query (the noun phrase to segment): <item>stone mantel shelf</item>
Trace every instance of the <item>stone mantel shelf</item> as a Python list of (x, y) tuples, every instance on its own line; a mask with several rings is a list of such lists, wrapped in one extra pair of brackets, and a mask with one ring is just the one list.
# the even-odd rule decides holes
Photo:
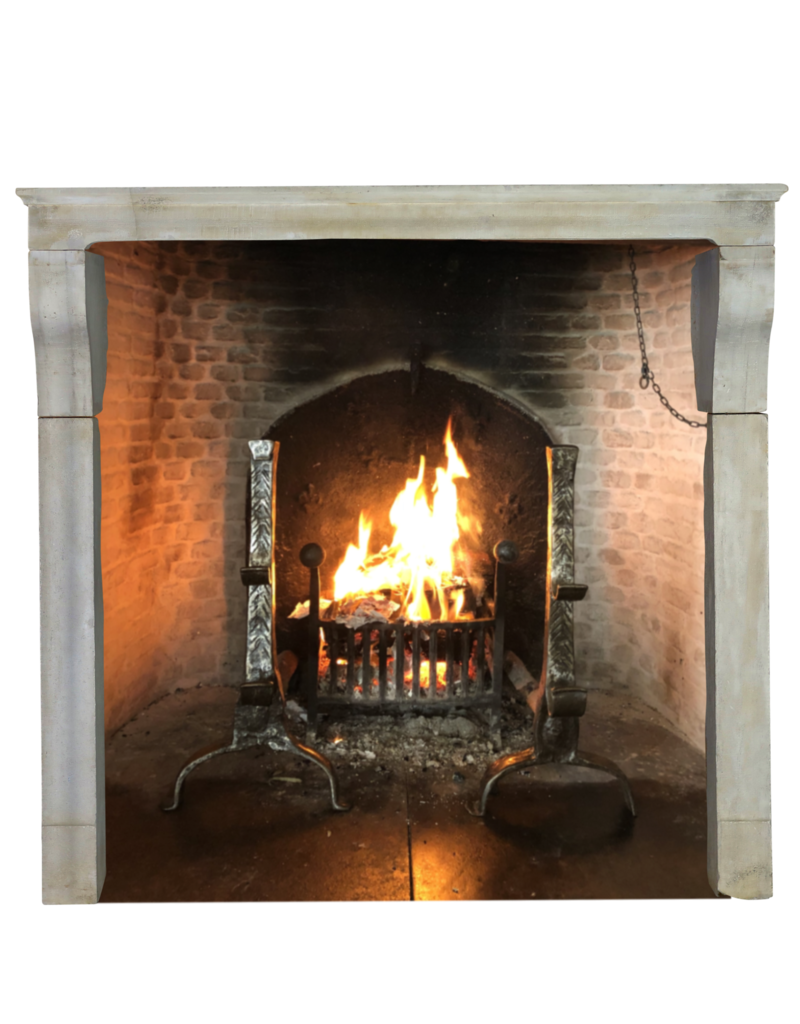
[(136, 188), (20, 188), (16, 192), (30, 209), (29, 242), (31, 250), (81, 250), (101, 241), (165, 240), (267, 240), (317, 238), (459, 238), (562, 241), (637, 240), (708, 240), (718, 245), (772, 245), (774, 240), (774, 205), (788, 188), (780, 184), (674, 185), (567, 185), (455, 186)]
[(59, 206), (68, 203), (98, 203), (117, 206), (159, 198), (206, 203), (326, 203), (332, 201), (393, 203), (399, 200), (416, 203), (474, 203), (520, 201), (531, 203), (571, 202), (590, 203), (712, 203), (777, 202), (790, 188), (779, 181), (757, 181), (685, 182), (659, 181), (642, 183), (564, 182), (552, 184), (486, 185), (16, 185), (16, 195), (27, 205)]

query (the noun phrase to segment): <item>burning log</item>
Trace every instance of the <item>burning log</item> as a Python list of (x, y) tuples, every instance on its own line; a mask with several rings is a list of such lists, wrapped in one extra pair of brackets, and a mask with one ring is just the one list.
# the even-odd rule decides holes
[(373, 621), (388, 623), (395, 618), (401, 607), (399, 603), (381, 593), (377, 594), (358, 595), (337, 603), (337, 609), (334, 615), (320, 617), (351, 628), (359, 628)]

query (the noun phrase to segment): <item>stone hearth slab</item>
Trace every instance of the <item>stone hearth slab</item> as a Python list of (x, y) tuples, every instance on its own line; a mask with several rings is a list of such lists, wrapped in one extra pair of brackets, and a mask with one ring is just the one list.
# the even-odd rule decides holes
[(377, 757), (368, 761), (344, 754), (337, 766), (345, 794), (356, 806), (345, 815), (330, 812), (324, 776), (311, 766), (288, 756), (257, 752), (220, 758), (200, 768), (188, 781), (183, 808), (173, 815), (160, 811), (182, 759), (198, 747), (227, 735), (236, 689), (201, 687), (171, 695), (145, 709), (112, 738), (108, 747), (108, 872), (102, 902), (598, 898), (692, 898), (713, 896), (705, 875), (705, 796), (703, 755), (669, 728), (656, 712), (625, 696), (594, 692), (584, 732), (587, 750), (616, 757), (630, 776), (640, 812), (635, 824), (626, 819), (618, 786), (586, 771), (568, 781), (553, 768), (504, 780), (493, 797), (485, 822), (471, 816), (464, 805), (475, 793), (486, 753), (471, 765), (424, 767), (418, 761)]

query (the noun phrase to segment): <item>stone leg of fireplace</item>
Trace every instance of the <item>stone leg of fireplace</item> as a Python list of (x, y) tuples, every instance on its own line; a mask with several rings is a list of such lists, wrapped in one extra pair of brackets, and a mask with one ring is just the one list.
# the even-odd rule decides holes
[(36, 347), (39, 412), (39, 445), (43, 795), (42, 802), (43, 897), (44, 903), (81, 903), (97, 901), (105, 875), (105, 801), (102, 583), (100, 553), (100, 437), (95, 413), (101, 409), (105, 372), (105, 320), (106, 298), (102, 258), (85, 252), (43, 252), (30, 255), (31, 309)]
[(768, 461), (766, 415), (768, 348), (774, 302), (774, 250), (770, 245), (715, 248), (697, 258), (692, 280), (692, 335), (698, 407), (708, 413), (708, 434), (704, 475), (706, 564), (705, 579), (707, 711), (708, 878), (716, 891), (746, 898), (765, 898), (772, 894), (769, 711), (768, 529), (767, 507)]
[(494, 238), (538, 241), (708, 239), (714, 247), (698, 259), (692, 285), (692, 340), (699, 408), (709, 413), (705, 492), (709, 879), (715, 891), (744, 899), (771, 896), (769, 757), (766, 396), (767, 350), (772, 317), (774, 204), (785, 189), (781, 186), (528, 186), (515, 188), (413, 189), (19, 190), (30, 209), (30, 288), (39, 395), (43, 764), (43, 896), (45, 903), (84, 903), (98, 900), (105, 873), (103, 721), (102, 602), (99, 550), (98, 412), (101, 408), (105, 369), (105, 297), (102, 257), (84, 251), (101, 240), (369, 238)]

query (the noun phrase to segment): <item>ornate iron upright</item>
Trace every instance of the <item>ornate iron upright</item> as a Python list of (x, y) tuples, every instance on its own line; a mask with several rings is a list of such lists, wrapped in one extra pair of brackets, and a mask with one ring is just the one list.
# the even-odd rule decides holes
[(579, 719), (586, 712), (587, 688), (576, 685), (574, 667), (574, 621), (573, 602), (584, 598), (589, 587), (574, 583), (574, 478), (578, 449), (574, 445), (546, 448), (549, 486), (547, 588), (544, 653), (542, 670), (534, 702), (534, 743), (532, 747), (500, 758), (488, 767), (482, 779), (480, 797), (472, 812), (483, 816), (492, 789), (499, 779), (510, 772), (547, 763), (558, 763), (593, 768), (611, 774), (621, 782), (630, 813), (636, 815), (628, 780), (618, 766), (606, 758), (578, 751)]
[(274, 525), (275, 503), (274, 480), (279, 446), (277, 442), (262, 440), (249, 442), (251, 457), (250, 493), (251, 507), (248, 565), (241, 570), (242, 582), (248, 587), (247, 642), (245, 678), (235, 710), (232, 741), (228, 745), (210, 747), (197, 753), (181, 770), (176, 780), (172, 804), (163, 810), (172, 811), (178, 809), (184, 780), (199, 765), (219, 755), (258, 746), (267, 746), (274, 750), (292, 753), (315, 763), (324, 771), (328, 779), (333, 810), (347, 810), (349, 806), (341, 801), (336, 774), (329, 760), (313, 748), (302, 743), (294, 736), (286, 721), (285, 708), (285, 685), (275, 653), (274, 618)]

